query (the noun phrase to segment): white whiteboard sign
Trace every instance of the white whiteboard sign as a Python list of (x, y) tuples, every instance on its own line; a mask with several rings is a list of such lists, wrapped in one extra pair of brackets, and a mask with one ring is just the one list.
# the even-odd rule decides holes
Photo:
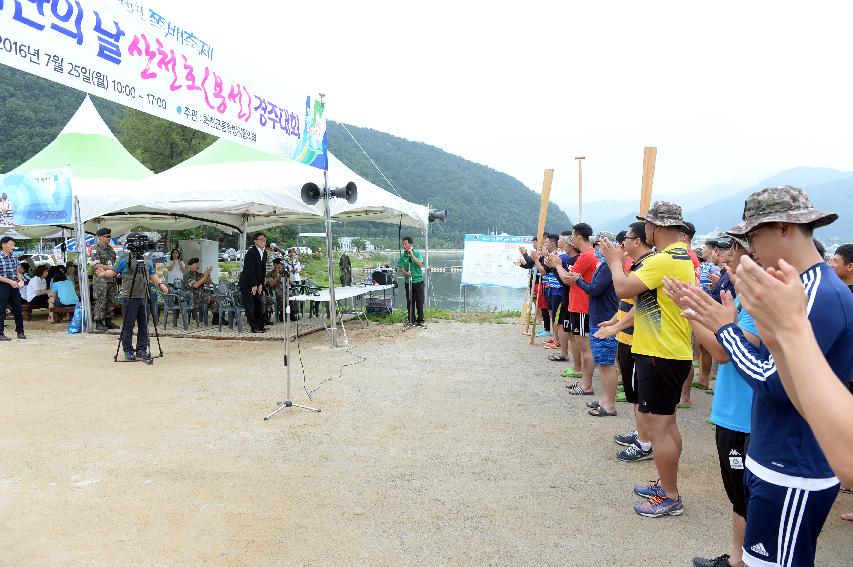
[(514, 261), (520, 257), (518, 246), (524, 246), (530, 250), (534, 239), (530, 236), (487, 235), (469, 234), (465, 235), (462, 270), (462, 285), (503, 287), (512, 288), (525, 288), (528, 284), (529, 272), (516, 265)]

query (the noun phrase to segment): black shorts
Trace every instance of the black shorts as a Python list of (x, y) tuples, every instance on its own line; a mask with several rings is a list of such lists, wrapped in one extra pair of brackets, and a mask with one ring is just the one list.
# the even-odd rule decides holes
[(746, 446), (749, 438), (749, 434), (735, 431), (716, 425), (716, 443), (722, 480), (727, 495), (732, 505), (733, 512), (745, 519), (747, 507), (744, 486), (744, 465), (746, 454)]
[(550, 316), (553, 322), (560, 324), (562, 323), (561, 314), (562, 310), (561, 308), (562, 298), (562, 294), (558, 295), (549, 295), (547, 299)]
[(617, 349), (617, 362), (619, 366), (626, 399), (627, 403), (635, 404), (639, 403), (636, 385), (635, 364), (635, 355), (631, 352), (632, 346), (619, 342)]
[(567, 320), (564, 325), (564, 330), (578, 336), (583, 336), (585, 337), (589, 335), (589, 321), (588, 314), (582, 313), (569, 312)]
[(639, 412), (660, 415), (673, 415), (680, 399), (682, 387), (692, 368), (692, 360), (676, 360), (635, 354), (635, 372), (639, 403)]

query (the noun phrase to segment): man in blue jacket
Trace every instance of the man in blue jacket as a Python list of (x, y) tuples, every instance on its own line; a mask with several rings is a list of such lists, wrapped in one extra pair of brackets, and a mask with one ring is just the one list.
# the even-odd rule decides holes
[[(612, 273), (606, 261), (599, 257), (599, 263), (589, 284), (575, 272), (558, 273), (565, 282), (578, 287), (589, 295), (589, 313), (590, 332), (589, 339), (593, 357), (593, 365), (599, 369), (603, 392), (602, 400), (587, 403), (589, 415), (598, 417), (617, 416), (615, 401), (618, 380), (615, 366), (618, 343), (615, 337), (598, 338), (594, 335), (598, 330), (600, 325), (614, 317), (620, 304), (612, 282)], [(615, 236), (608, 232), (600, 232), (593, 240), (598, 254), (598, 243), (604, 240), (614, 240)]]
[[(764, 344), (752, 345), (733, 321), (723, 321), (707, 314), (725, 308), (714, 303), (697, 304), (693, 310), (684, 311), (714, 333), (740, 375), (753, 390), (751, 437), (745, 461), (744, 485), (747, 502), (746, 530), (743, 547), (743, 562), (750, 567), (813, 565), (818, 537), (839, 490), (839, 481), (829, 465), (808, 424), (798, 412), (783, 387), (773, 358)], [(807, 313), (815, 335), (828, 364), (842, 381), (848, 384), (853, 376), (853, 299), (847, 288), (818, 253), (812, 241), (814, 229), (835, 222), (838, 214), (816, 210), (803, 189), (785, 186), (767, 188), (752, 194), (746, 201), (742, 222), (728, 231), (730, 235), (743, 239), (752, 247), (758, 260), (765, 266), (776, 266), (782, 258), (799, 270), (808, 300)]]

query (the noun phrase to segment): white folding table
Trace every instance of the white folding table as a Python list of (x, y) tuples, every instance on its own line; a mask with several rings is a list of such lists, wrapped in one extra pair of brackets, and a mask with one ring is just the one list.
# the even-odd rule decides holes
[[(362, 298), (367, 295), (371, 295), (376, 292), (382, 291), (384, 296), (386, 291), (395, 287), (392, 283), (385, 285), (375, 285), (335, 287), (335, 300), (336, 304), (341, 300)], [(324, 303), (330, 303), (330, 295), (328, 290), (321, 290), (315, 295), (302, 294), (289, 297), (290, 300), (303, 302), (314, 301)], [(357, 318), (361, 317), (365, 326), (368, 322), (366, 316), (365, 309), (362, 303), (361, 308), (343, 311), (337, 310), (337, 318), (344, 333), (344, 343), (348, 345), (348, 341), (342, 316), (347, 313), (354, 314)], [(331, 337), (330, 325), (327, 322), (328, 317), (324, 317), (324, 326)]]

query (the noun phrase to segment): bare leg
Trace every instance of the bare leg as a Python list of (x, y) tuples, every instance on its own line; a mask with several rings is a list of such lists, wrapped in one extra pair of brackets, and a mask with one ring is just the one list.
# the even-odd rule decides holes
[(575, 343), (580, 343), (581, 359), (581, 367), (582, 377), (580, 385), (586, 392), (592, 390), (592, 383), (594, 367), (589, 337), (575, 336)]
[(662, 415), (649, 414), (645, 416), (649, 425), (649, 432), (654, 448), (654, 460), (660, 479), (660, 483), (667, 496), (672, 499), (677, 499), (679, 496), (677, 480), (678, 474), (678, 467), (682, 446), (681, 436), (677, 426), (675, 414), (671, 415)]
[(691, 392), (692, 384), (694, 377), (694, 370), (691, 366), (690, 372), (687, 378), (683, 383), (681, 392), (680, 403), (684, 403), (691, 404)]
[(698, 380), (698, 382), (707, 388), (709, 386), (713, 360), (710, 354), (704, 348), (700, 346), (700, 374)]
[(575, 373), (582, 373), (582, 360), (580, 342), (580, 338), (576, 336), (571, 332), (567, 332), (566, 334), (572, 350), (572, 368)]
[(745, 518), (733, 512), (732, 513), (732, 547), (730, 553), (729, 564), (734, 567), (740, 567), (744, 566), (742, 557), (746, 523)]
[(615, 412), (615, 401), (617, 386), (617, 380), (616, 367), (613, 365), (605, 365), (603, 366), (598, 366), (599, 369), (603, 392), (602, 404), (608, 412)]

